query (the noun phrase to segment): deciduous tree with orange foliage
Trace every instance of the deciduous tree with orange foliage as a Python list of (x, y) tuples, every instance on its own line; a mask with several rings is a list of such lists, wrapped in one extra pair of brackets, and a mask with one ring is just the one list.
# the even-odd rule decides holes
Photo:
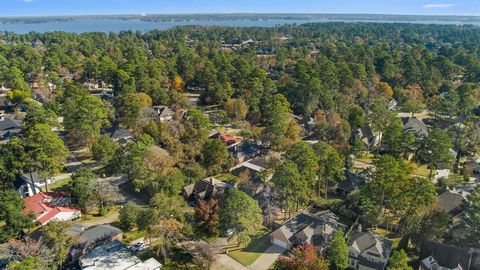
[(320, 255), (312, 244), (304, 244), (293, 249), (291, 257), (280, 257), (274, 266), (274, 270), (296, 270), (300, 269), (307, 270), (324, 270), (329, 269), (330, 262), (325, 259)]

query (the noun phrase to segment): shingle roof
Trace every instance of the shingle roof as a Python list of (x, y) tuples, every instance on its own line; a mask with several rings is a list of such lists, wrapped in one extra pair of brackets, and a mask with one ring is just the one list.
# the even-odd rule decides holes
[(205, 199), (220, 193), (224, 191), (226, 185), (225, 183), (214, 178), (212, 177), (206, 179), (200, 180), (190, 185), (184, 187), (183, 189), (187, 197), (195, 196), (200, 199)]
[(373, 233), (368, 231), (369, 232), (357, 232), (353, 234), (349, 239), (347, 243), (348, 246), (355, 249), (359, 254), (363, 253), (379, 257), (381, 256), (386, 259), (388, 259), (390, 252), (392, 241), (388, 239), (379, 236)]
[(452, 269), (459, 265), (465, 270), (469, 270), (471, 265), (472, 253), (468, 250), (453, 246), (441, 243), (426, 240), (422, 242), (420, 249), (420, 260), (423, 260), (428, 257), (432, 256), (440, 266), (446, 267)]
[(404, 128), (403, 126), (404, 131), (411, 133), (418, 137), (427, 136), (428, 134), (428, 128), (424, 122), (417, 118), (413, 117), (406, 120), (404, 120)]
[(446, 212), (451, 215), (455, 215), (461, 212), (460, 208), (462, 204), (465, 199), (464, 196), (459, 193), (450, 190), (446, 190), (438, 195), (436, 199), (436, 205), (442, 209)]
[(110, 135), (110, 137), (114, 140), (128, 139), (133, 137), (133, 134), (129, 131), (127, 129), (121, 128), (116, 128)]
[(291, 245), (295, 245), (305, 243), (305, 242), (310, 243), (318, 247), (324, 247), (330, 240), (336, 230), (345, 228), (345, 225), (337, 222), (338, 217), (327, 209), (326, 211), (319, 211), (315, 213), (302, 212), (289, 220), (282, 226), (272, 233), (275, 237), (279, 236), (283, 239), (286, 239)]
[(119, 234), (123, 232), (119, 229), (113, 226), (109, 225), (100, 225), (92, 227), (91, 227), (82, 232), (79, 237), (78, 242), (80, 245), (90, 245), (103, 240), (110, 237), (111, 237)]
[(7, 117), (0, 121), (0, 131), (2, 131), (12, 129), (20, 128), (21, 124), (20, 121), (15, 120), (9, 117)]

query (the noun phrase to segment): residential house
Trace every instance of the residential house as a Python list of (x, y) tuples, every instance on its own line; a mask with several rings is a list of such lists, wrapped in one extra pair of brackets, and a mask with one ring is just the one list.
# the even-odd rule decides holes
[(370, 150), (376, 147), (380, 144), (382, 137), (383, 134), (378, 132), (374, 132), (372, 128), (370, 126), (366, 125), (361, 127), (354, 130), (353, 131), (352, 138), (354, 141), (359, 140), (361, 140), (365, 145), (368, 150)]
[(338, 230), (345, 230), (345, 225), (338, 222), (338, 218), (335, 214), (328, 210), (322, 211), (315, 210), (314, 208), (309, 208), (303, 212), (302, 212), (290, 219), (277, 229), (270, 234), (271, 239), (271, 243), (277, 245), (286, 249), (290, 249), (298, 245), (307, 244), (313, 244), (320, 252), (324, 250), (333, 237), (334, 233)]
[(98, 225), (90, 227), (80, 233), (77, 241), (78, 245), (85, 249), (91, 249), (92, 246), (95, 246), (106, 242), (110, 242), (114, 240), (122, 240), (122, 231), (115, 227), (108, 224), (101, 224), (103, 225)]
[(97, 247), (79, 259), (79, 265), (81, 269), (94, 270), (156, 270), (161, 269), (162, 265), (153, 258), (151, 258), (143, 262), (129, 251), (127, 247), (122, 244), (119, 240), (114, 240), (113, 242)]
[(166, 106), (153, 106), (153, 108), (156, 112), (158, 116), (159, 121), (164, 122), (170, 121), (174, 119), (175, 113), (175, 112), (168, 107)]
[(52, 192), (44, 193), (40, 192), (30, 197), (24, 199), (25, 206), (23, 210), (24, 214), (32, 213), (37, 221), (42, 225), (44, 225), (53, 220), (56, 221), (66, 221), (75, 219), (81, 216), (80, 210), (71, 206), (71, 202), (70, 198), (65, 193), (59, 192)]
[(235, 136), (228, 134), (218, 132), (209, 137), (213, 138), (218, 139), (228, 147), (230, 147), (234, 145), (236, 145), (242, 142), (242, 138), (237, 136)]
[(116, 127), (110, 134), (110, 138), (120, 144), (125, 144), (132, 141), (133, 139), (133, 135), (131, 132), (126, 129)]
[(41, 192), (41, 188), (47, 184), (51, 184), (51, 178), (41, 178), (38, 172), (36, 170), (35, 172), (29, 173), (25, 173), (19, 176), (13, 183), (18, 192), (20, 193), (22, 197), (29, 197)]
[(280, 161), (282, 157), (280, 153), (276, 152), (272, 152), (267, 155), (256, 157), (247, 161), (243, 162), (236, 166), (230, 169), (231, 173), (237, 176), (239, 176), (244, 173), (248, 173), (249, 176), (253, 179), (259, 179), (264, 181), (268, 181), (272, 179), (273, 172), (268, 172), (268, 175), (262, 175), (262, 173), (269, 169), (274, 165)]
[(208, 199), (212, 197), (219, 196), (223, 194), (227, 188), (227, 184), (223, 182), (212, 177), (204, 179), (184, 187), (182, 190), (182, 192), (186, 199), (191, 201), (204, 200)]
[(474, 254), (472, 250), (457, 247), (450, 245), (426, 240), (421, 243), (420, 250), (420, 261), (419, 270), (468, 270), (473, 269), (473, 261)]
[(338, 195), (343, 196), (347, 195), (352, 192), (357, 191), (360, 187), (362, 185), (366, 183), (369, 177), (361, 173), (355, 173), (351, 171), (347, 170), (345, 172), (345, 179), (341, 180), (337, 180), (336, 186), (334, 188), (334, 193)]
[(251, 159), (261, 154), (262, 150), (261, 146), (256, 143), (255, 141), (251, 140), (246, 140), (229, 148), (228, 149), (231, 155), (234, 159), (236, 164), (238, 164), (250, 159)]
[(0, 115), (0, 141), (7, 141), (13, 136), (22, 132), (21, 125), (21, 121), (16, 120), (11, 117), (7, 117), (3, 115)]
[(387, 106), (389, 110), (394, 111), (396, 111), (398, 103), (395, 99), (394, 99), (390, 100), (390, 101)]
[(421, 120), (415, 117), (410, 117), (412, 118), (403, 118), (402, 120), (404, 124), (403, 129), (404, 131), (412, 134), (417, 138), (422, 138), (427, 136), (428, 134), (428, 128), (426, 124)]
[(459, 192), (455, 190), (445, 190), (437, 195), (435, 205), (453, 217), (457, 217), (461, 215), (463, 211), (462, 206), (464, 202), (466, 199), (466, 194)]
[(364, 232), (361, 231), (361, 226), (359, 226), (357, 231), (350, 236), (347, 242), (349, 257), (349, 268), (359, 270), (385, 270), (389, 257), (392, 245), (392, 241), (388, 239), (381, 237), (370, 231)]
[(121, 230), (115, 227), (108, 224), (103, 224), (90, 227), (82, 231), (75, 237), (76, 241), (76, 246), (70, 250), (70, 257), (74, 260), (87, 253), (96, 247), (106, 244), (115, 240), (123, 240), (123, 235)]

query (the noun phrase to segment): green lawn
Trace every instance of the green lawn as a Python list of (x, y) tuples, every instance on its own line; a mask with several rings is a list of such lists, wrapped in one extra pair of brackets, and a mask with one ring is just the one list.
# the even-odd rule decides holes
[[(69, 192), (71, 187), (71, 178), (65, 178), (67, 179), (60, 180), (48, 185), (48, 190), (51, 191), (60, 191)], [(45, 186), (43, 186), (42, 189), (43, 192), (47, 191), (46, 190)]]
[(215, 176), (215, 178), (221, 181), (229, 183), (234, 183), (238, 182), (238, 177), (232, 174), (228, 173), (224, 174), (223, 174)]
[(123, 240), (125, 243), (129, 243), (133, 241), (146, 236), (147, 235), (147, 231), (143, 230), (137, 231), (139, 230), (133, 230), (135, 231), (123, 232)]
[(372, 164), (375, 157), (373, 154), (369, 153), (364, 153), (360, 155), (359, 155), (357, 159), (357, 161), (362, 162), (368, 164)]
[[(415, 168), (414, 167), (413, 174), (415, 175), (424, 177), (428, 178), (430, 175), (430, 169), (425, 165), (421, 165), (423, 166), (419, 166)], [(432, 173), (432, 175), (435, 175), (435, 169)]]
[(267, 231), (262, 231), (262, 233), (258, 235), (253, 237), (250, 243), (245, 247), (237, 250), (229, 251), (228, 255), (237, 261), (246, 266), (250, 265), (256, 261), (264, 252), (266, 250), (271, 246), (270, 237)]
[(385, 237), (393, 241), (392, 246), (392, 250), (397, 248), (399, 243), (401, 239), (400, 235), (399, 235), (396, 233), (394, 233), (382, 228), (376, 228), (376, 229), (372, 231), (380, 236), (381, 236)]
[(458, 174), (452, 173), (451, 172), (449, 176), (446, 180), (446, 181), (447, 186), (454, 186), (461, 183), (464, 183), (465, 181), (463, 176)]

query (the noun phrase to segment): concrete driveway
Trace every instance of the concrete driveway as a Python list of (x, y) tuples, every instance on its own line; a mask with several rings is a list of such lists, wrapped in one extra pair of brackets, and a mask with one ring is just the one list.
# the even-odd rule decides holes
[(252, 264), (249, 267), (249, 269), (254, 270), (268, 270), (274, 263), (277, 259), (285, 250), (285, 248), (276, 245), (272, 245)]
[(241, 264), (232, 258), (225, 254), (219, 254), (216, 259), (214, 263), (212, 265), (210, 269), (213, 270), (248, 270), (250, 269), (246, 267)]

